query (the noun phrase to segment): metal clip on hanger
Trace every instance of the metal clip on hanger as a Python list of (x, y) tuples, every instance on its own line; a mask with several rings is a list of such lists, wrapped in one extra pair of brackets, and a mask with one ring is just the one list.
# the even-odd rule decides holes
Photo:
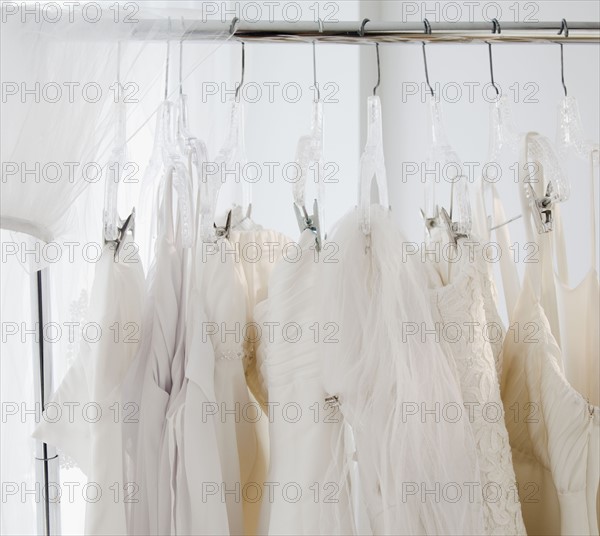
[[(313, 72), (314, 86), (316, 90), (312, 108), (311, 129), (309, 134), (301, 137), (298, 143), (296, 153), (296, 162), (299, 167), (299, 180), (293, 184), (294, 209), (300, 232), (309, 229), (315, 234), (316, 250), (320, 251), (322, 242), (321, 235), (322, 218), (319, 212), (320, 207), (322, 215), (322, 205), (324, 194), (323, 184), (321, 179), (323, 164), (323, 112), (316, 72), (316, 60), (315, 43), (313, 40)], [(306, 180), (313, 164), (316, 164), (316, 172), (317, 194), (313, 204), (313, 214), (309, 215), (305, 206)], [(319, 31), (322, 32), (322, 23), (319, 18)]]
[(553, 230), (552, 205), (554, 200), (552, 182), (549, 182), (547, 186), (545, 195), (540, 198), (538, 198), (533, 187), (530, 183), (527, 183), (532, 200), (531, 205), (534, 210), (536, 227), (539, 234), (547, 233)]
[[(380, 83), (380, 71), (379, 46), (376, 42), (377, 68), (377, 83), (373, 89), (373, 95), (368, 97), (368, 126), (366, 146), (361, 157), (360, 165), (361, 171), (359, 183), (359, 207), (360, 213), (359, 218), (361, 230), (368, 240), (364, 253), (368, 253), (370, 246), (371, 220), (371, 187), (374, 178), (378, 189), (379, 204), (385, 209), (389, 210), (388, 190), (383, 148), (382, 119), (381, 103), (380, 98), (375, 94)], [(369, 19), (364, 19), (358, 34), (364, 36), (364, 28)]]
[(122, 248), (127, 234), (130, 233), (133, 239), (135, 239), (135, 218), (136, 212), (134, 207), (129, 215), (125, 221), (121, 220), (121, 223), (118, 229), (118, 236), (115, 241), (116, 245), (115, 252), (115, 259), (117, 258)]
[(216, 238), (229, 238), (231, 227), (231, 222), (232, 212), (230, 209), (227, 214), (227, 217), (225, 226), (217, 226), (214, 222), (213, 225), (215, 231)]
[(456, 247), (459, 238), (468, 238), (469, 234), (459, 222), (452, 221), (453, 206), (454, 200), (454, 182), (451, 186), (451, 201), (450, 212), (449, 214), (443, 206), (440, 211), (441, 218), (452, 242)]

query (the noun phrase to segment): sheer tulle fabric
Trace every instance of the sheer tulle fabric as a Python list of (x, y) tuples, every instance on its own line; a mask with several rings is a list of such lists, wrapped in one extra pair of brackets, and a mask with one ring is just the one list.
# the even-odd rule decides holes
[(339, 395), (341, 412), (352, 428), (355, 440), (361, 488), (373, 534), (480, 534), (484, 532), (481, 499), (476, 490), (480, 481), (474, 440), (464, 411), (458, 382), (439, 344), (431, 337), (424, 337), (420, 329), (433, 325), (427, 295), (421, 291), (427, 284), (411, 256), (403, 257), (403, 239), (387, 212), (379, 206), (372, 206), (370, 241), (359, 231), (359, 214), (355, 209), (342, 219), (333, 231), (330, 241), (337, 245), (339, 262), (323, 264), (322, 292), (325, 317), (339, 327), (339, 342), (322, 346), (326, 367), (324, 382), (330, 393)]

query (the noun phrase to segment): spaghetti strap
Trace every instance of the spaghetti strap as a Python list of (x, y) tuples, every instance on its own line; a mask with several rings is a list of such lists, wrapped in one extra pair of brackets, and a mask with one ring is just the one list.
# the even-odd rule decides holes
[(597, 273), (597, 247), (595, 202), (596, 198), (595, 193), (595, 187), (594, 162), (598, 160), (600, 156), (600, 147), (595, 147), (590, 154), (590, 160), (589, 164), (590, 168), (590, 174), (589, 178), (590, 182), (589, 186), (590, 190), (590, 242), (591, 268)]

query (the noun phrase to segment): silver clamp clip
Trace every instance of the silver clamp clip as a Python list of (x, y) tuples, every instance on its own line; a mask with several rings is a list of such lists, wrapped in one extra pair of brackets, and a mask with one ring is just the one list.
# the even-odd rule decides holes
[(130, 232), (133, 239), (135, 238), (135, 206), (132, 211), (128, 217), (124, 220), (120, 220), (118, 228), (117, 239), (110, 241), (105, 240), (105, 244), (111, 243), (115, 245), (114, 259), (117, 260), (119, 254), (122, 249), (125, 239), (126, 235)]
[(531, 200), (531, 205), (534, 210), (536, 226), (539, 234), (551, 232), (553, 229), (552, 204), (558, 198), (553, 192), (552, 182), (549, 182), (547, 186), (545, 196), (538, 198), (533, 187), (530, 183), (526, 183), (530, 186)]
[(326, 409), (330, 408), (339, 407), (340, 405), (339, 397), (336, 395), (332, 395), (325, 398), (325, 407)]
[(311, 230), (315, 235), (316, 248), (319, 252), (321, 248), (320, 224), (318, 212), (318, 203), (315, 198), (313, 205), (313, 214), (309, 216), (304, 205), (300, 207), (294, 202), (294, 209), (300, 232), (302, 232), (307, 229)]
[(217, 239), (222, 238), (229, 238), (231, 227), (231, 222), (232, 212), (233, 211), (229, 210), (226, 221), (225, 226), (217, 226), (214, 222), (213, 225)]

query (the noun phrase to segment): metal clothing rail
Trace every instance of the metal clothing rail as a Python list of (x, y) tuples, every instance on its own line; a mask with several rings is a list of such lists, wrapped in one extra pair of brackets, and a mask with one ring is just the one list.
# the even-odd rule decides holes
[(236, 19), (227, 22), (191, 20), (163, 20), (142, 20), (138, 22), (132, 35), (132, 39), (151, 40), (193, 40), (197, 41), (221, 38), (245, 41), (276, 42), (318, 42), (347, 44), (366, 43), (426, 42), (479, 43), (483, 42), (536, 43), (560, 42), (567, 43), (600, 43), (600, 22), (505, 22), (457, 22), (453, 23), (405, 22), (381, 22), (366, 20), (351, 22), (331, 21), (305, 22), (260, 21), (252, 22)]

